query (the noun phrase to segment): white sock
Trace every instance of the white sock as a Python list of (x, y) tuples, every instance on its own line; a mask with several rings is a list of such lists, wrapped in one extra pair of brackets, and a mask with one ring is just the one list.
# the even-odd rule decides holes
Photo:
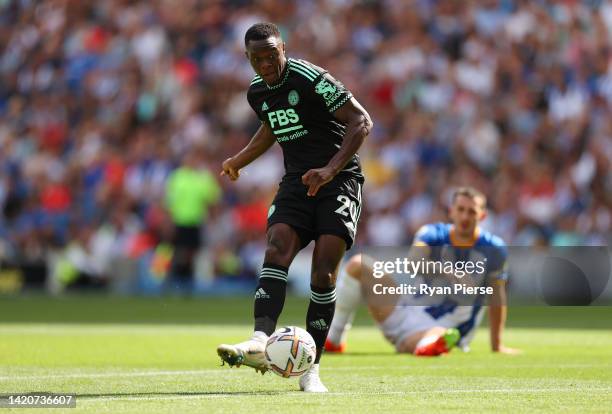
[(254, 332), (251, 339), (256, 340), (261, 342), (265, 342), (268, 340), (268, 336), (262, 331), (254, 331)]
[(350, 276), (343, 271), (339, 278), (336, 288), (336, 305), (334, 317), (328, 335), (328, 339), (335, 344), (340, 344), (345, 342), (347, 333), (351, 326), (357, 309), (361, 301), (361, 285), (358, 280)]

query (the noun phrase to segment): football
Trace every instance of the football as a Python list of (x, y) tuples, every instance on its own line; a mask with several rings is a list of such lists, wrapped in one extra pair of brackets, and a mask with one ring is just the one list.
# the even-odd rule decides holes
[(302, 376), (313, 364), (316, 356), (316, 345), (311, 335), (305, 330), (301, 328), (293, 326), (289, 326), (278, 329), (269, 338), (266, 345), (265, 356), (270, 369), (278, 375), (285, 378)]

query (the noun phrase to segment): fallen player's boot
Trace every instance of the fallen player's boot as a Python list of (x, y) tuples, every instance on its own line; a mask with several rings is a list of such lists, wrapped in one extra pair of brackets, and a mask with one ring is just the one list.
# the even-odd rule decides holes
[(324, 347), (325, 351), (331, 353), (344, 353), (346, 349), (346, 343), (336, 344), (332, 342), (328, 339), (326, 339)]
[(455, 328), (448, 328), (446, 332), (434, 341), (424, 345), (418, 346), (417, 347), (414, 352), (414, 355), (419, 356), (436, 356), (448, 353), (458, 342), (460, 338), (460, 332)]

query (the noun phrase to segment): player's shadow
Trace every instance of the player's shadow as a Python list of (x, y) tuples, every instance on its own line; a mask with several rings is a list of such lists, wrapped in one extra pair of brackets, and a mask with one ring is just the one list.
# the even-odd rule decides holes
[(130, 397), (153, 397), (160, 396), (169, 397), (174, 396), (178, 397), (191, 396), (240, 395), (271, 395), (269, 396), (285, 394), (291, 390), (282, 391), (280, 390), (276, 391), (256, 390), (258, 391), (247, 391), (209, 392), (142, 392), (124, 393), (120, 392), (116, 393), (82, 394), (74, 394), (78, 401), (81, 397), (82, 399), (95, 398), (107, 398)]

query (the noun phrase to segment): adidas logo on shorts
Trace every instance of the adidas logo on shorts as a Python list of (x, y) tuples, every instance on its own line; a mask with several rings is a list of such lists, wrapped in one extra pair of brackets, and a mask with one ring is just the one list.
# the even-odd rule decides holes
[(259, 288), (255, 293), (255, 299), (269, 299), (270, 297), (265, 291), (263, 288)]

